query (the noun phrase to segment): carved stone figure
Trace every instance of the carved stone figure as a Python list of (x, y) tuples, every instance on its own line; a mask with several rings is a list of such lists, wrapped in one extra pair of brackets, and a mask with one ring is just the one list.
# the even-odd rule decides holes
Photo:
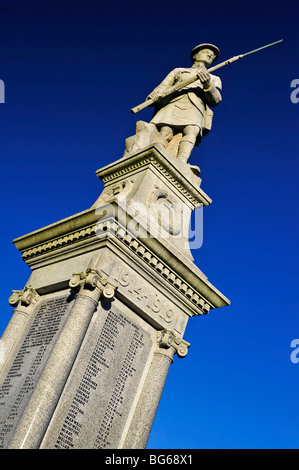
[[(213, 113), (209, 107), (214, 107), (222, 100), (221, 93), (222, 86), (220, 78), (210, 73), (244, 57), (284, 41), (280, 40), (242, 54), (238, 55), (212, 67), (209, 67), (220, 54), (218, 47), (208, 43), (197, 45), (191, 52), (191, 59), (194, 65), (190, 68), (177, 68), (170, 72), (160, 85), (151, 92), (146, 101), (131, 109), (133, 114), (149, 106), (156, 106), (154, 116), (149, 124), (141, 121), (137, 122), (135, 135), (126, 139), (126, 148), (124, 157), (149, 145), (156, 143), (162, 144), (172, 156), (176, 157), (183, 162), (187, 162), (194, 146), (199, 144), (202, 138), (211, 130)], [(192, 166), (192, 171), (196, 174), (200, 172), (200, 168)]]
[(182, 137), (178, 148), (177, 158), (187, 162), (193, 149), (194, 145), (198, 145), (203, 137), (209, 132), (211, 128), (213, 113), (208, 106), (214, 107), (219, 104), (222, 98), (221, 93), (222, 84), (220, 78), (209, 73), (207, 69), (219, 55), (219, 49), (215, 46), (211, 44), (200, 44), (191, 51), (191, 59), (194, 65), (190, 68), (177, 68), (171, 71), (161, 83), (161, 84), (152, 91), (147, 99), (157, 99), (176, 83), (188, 80), (194, 73), (197, 68), (198, 79), (175, 94), (158, 102), (155, 112), (151, 121), (156, 127), (159, 132), (156, 142), (161, 144), (166, 147), (173, 137), (178, 133), (182, 133)]

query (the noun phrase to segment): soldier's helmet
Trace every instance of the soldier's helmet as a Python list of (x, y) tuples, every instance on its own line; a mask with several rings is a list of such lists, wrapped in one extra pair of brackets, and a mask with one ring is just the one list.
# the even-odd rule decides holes
[(203, 49), (209, 49), (213, 51), (215, 55), (213, 62), (219, 57), (220, 53), (220, 51), (218, 47), (212, 44), (207, 43), (203, 43), (203, 44), (198, 45), (193, 48), (190, 55), (191, 59), (191, 60), (194, 64), (194, 55), (198, 52)]

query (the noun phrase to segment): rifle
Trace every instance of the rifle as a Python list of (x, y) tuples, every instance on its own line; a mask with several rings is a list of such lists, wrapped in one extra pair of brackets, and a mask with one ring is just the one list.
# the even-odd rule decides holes
[[(157, 102), (162, 100), (194, 82), (199, 78), (196, 71), (195, 74), (187, 80), (184, 81), (172, 86), (163, 94), (157, 99), (149, 99), (137, 106), (131, 109), (131, 112), (134, 114), (147, 107), (151, 106)], [(213, 72), (224, 66), (228, 65), (235, 61), (240, 59), (250, 54), (254, 53), (263, 49), (279, 43), (284, 40), (280, 40), (275, 42), (261, 47), (257, 49), (251, 51), (231, 58), (215, 66), (208, 69), (208, 72)]]

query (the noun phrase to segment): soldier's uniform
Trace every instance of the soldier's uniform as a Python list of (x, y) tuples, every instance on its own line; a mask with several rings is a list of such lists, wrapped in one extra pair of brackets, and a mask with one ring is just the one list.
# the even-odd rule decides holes
[[(214, 107), (222, 100), (221, 93), (222, 85), (220, 77), (210, 74), (211, 82), (208, 89), (204, 89), (202, 83), (199, 79), (177, 92), (169, 98), (161, 101), (157, 106), (151, 122), (155, 124), (158, 129), (167, 126), (177, 132), (183, 132), (183, 138), (180, 146), (178, 158), (187, 161), (194, 145), (198, 145), (202, 137), (206, 135), (211, 129), (213, 113), (209, 106)], [(161, 83), (149, 96), (156, 92), (163, 93), (169, 88), (178, 83), (188, 80), (195, 72), (195, 66), (188, 68), (177, 68), (171, 71)], [(193, 49), (191, 53), (191, 58), (194, 63), (193, 55), (200, 50), (204, 48), (214, 50), (215, 58), (219, 56), (219, 51), (217, 47), (210, 44), (201, 44)], [(192, 139), (189, 135), (184, 136), (184, 131), (188, 126), (193, 126)], [(183, 146), (185, 146), (185, 150), (183, 152)]]
[[(199, 128), (201, 136), (205, 135), (211, 128), (211, 119), (213, 114), (208, 105), (212, 107), (216, 106), (222, 99), (221, 94), (222, 84), (220, 78), (211, 74), (212, 83), (208, 90), (204, 90), (200, 79), (177, 92), (167, 103), (164, 100), (163, 107), (157, 109), (151, 121), (159, 127), (163, 125), (168, 125), (175, 128), (182, 128), (188, 125), (194, 125)], [(166, 78), (161, 83), (154, 91), (162, 92), (179, 82), (187, 81), (190, 76), (194, 74), (194, 68), (176, 68), (168, 74)], [(205, 119), (205, 114), (209, 114), (209, 119)]]

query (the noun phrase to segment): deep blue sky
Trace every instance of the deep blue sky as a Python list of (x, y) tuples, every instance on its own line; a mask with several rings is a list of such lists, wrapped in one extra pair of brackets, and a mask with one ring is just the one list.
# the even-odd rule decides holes
[(202, 188), (214, 202), (204, 210), (204, 244), (193, 252), (195, 262), (213, 284), (231, 300), (231, 306), (212, 311), (208, 316), (191, 319), (184, 338), (192, 344), (187, 357), (181, 360), (177, 358), (171, 368), (149, 443), (148, 448), (299, 448), (298, 411), (299, 365), (290, 361), (290, 342), (299, 336), (298, 275), (298, 169), (298, 125), (299, 105), (291, 102), (291, 80), (299, 78), (298, 55), (299, 2), (200, 2), (192, 0), (185, 2), (164, 1), (62, 2), (8, 2), (0, 7), (0, 77), (6, 84), (6, 103), (0, 105), (1, 196), (1, 333), (13, 313), (7, 301), (12, 289), (22, 289), (31, 273), (11, 241), (17, 237), (90, 207), (102, 191), (102, 183), (95, 177), (95, 170), (123, 156), (125, 139), (134, 133), (136, 119), (149, 120), (152, 111), (146, 110), (133, 117), (129, 109), (142, 102), (151, 90), (175, 67), (190, 65), (189, 52), (197, 44), (208, 41), (217, 44), (221, 51), (220, 61), (283, 38), (283, 43), (244, 59), (218, 72), (223, 82), (223, 102), (216, 108), (213, 130), (194, 152), (189, 162), (201, 166)]

